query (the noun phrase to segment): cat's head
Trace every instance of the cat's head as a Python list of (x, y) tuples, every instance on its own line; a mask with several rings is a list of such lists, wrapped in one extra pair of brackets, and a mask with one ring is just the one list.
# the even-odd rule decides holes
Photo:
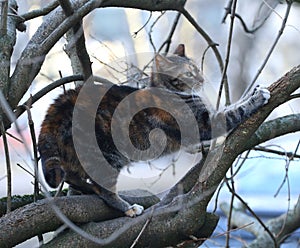
[(155, 56), (154, 65), (152, 70), (151, 79), (151, 86), (166, 88), (173, 91), (180, 92), (185, 92), (190, 93), (197, 87), (201, 86), (204, 80), (198, 68), (192, 60), (185, 56), (185, 48), (183, 44), (180, 44), (176, 49), (173, 55), (167, 56), (166, 57), (158, 54)]

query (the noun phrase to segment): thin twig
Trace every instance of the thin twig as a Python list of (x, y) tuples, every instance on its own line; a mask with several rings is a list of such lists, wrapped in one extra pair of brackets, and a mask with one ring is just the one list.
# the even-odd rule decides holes
[(22, 105), (26, 108), (28, 119), (28, 123), (30, 131), (32, 142), (33, 150), (34, 168), (34, 201), (36, 201), (38, 200), (39, 190), (38, 169), (38, 155), (36, 142), (36, 138), (34, 126), (34, 121), (33, 123), (31, 112), (30, 110), (31, 106), (31, 102), (30, 105)]
[(236, 198), (241, 201), (241, 202), (252, 215), (260, 224), (269, 235), (272, 240), (274, 243), (274, 247), (278, 247), (277, 242), (277, 241), (274, 236), (270, 230), (265, 224), (256, 214), (248, 205), (243, 199), (243, 198), (238, 195), (234, 190), (233, 192), (229, 184), (228, 185), (228, 189), (229, 189), (231, 193), (233, 193)]
[[(216, 107), (217, 111), (219, 108), (224, 84), (227, 79), (227, 67), (228, 69), (230, 55), (231, 49), (232, 40), (233, 32), (234, 21), (237, 4), (237, 0), (234, 0), (232, 4), (231, 15), (230, 14), (231, 19), (230, 23), (228, 39), (227, 44), (227, 48), (224, 67), (222, 74), (221, 81), (219, 89)], [(226, 102), (226, 106), (230, 104), (230, 99), (229, 92), (227, 92)]]
[(133, 33), (133, 38), (136, 38), (139, 32), (145, 28), (150, 21), (152, 17), (152, 11), (151, 11), (149, 16), (147, 20), (143, 26), (138, 29), (138, 30)]
[[(259, 29), (261, 28), (264, 23), (263, 21), (259, 26), (252, 28), (254, 29), (249, 29), (246, 24), (242, 17), (239, 14), (235, 13), (234, 12), (234, 16), (240, 21), (243, 28), (246, 33), (250, 33), (251, 34), (255, 32)], [(232, 7), (231, 7), (233, 3), (233, 0), (230, 0), (228, 3), (227, 7), (225, 7), (225, 12), (224, 16), (222, 20), (222, 23), (225, 23), (225, 21), (228, 15), (231, 14), (232, 14), (231, 11)]]
[(152, 207), (151, 213), (149, 217), (146, 221), (138, 235), (130, 247), (130, 248), (134, 248), (135, 244), (136, 245), (140, 238), (143, 233), (148, 225), (149, 225), (150, 221), (151, 221), (154, 209), (154, 207)]
[(172, 42), (172, 38), (175, 32), (177, 25), (178, 25), (181, 14), (179, 11), (176, 16), (170, 31), (169, 34), (167, 38), (163, 43), (158, 50), (158, 54), (166, 44), (165, 53), (166, 55), (169, 52), (170, 46)]
[(7, 135), (19, 142), (23, 144), (24, 142), (22, 140), (18, 138), (14, 135), (6, 131), (6, 135)]
[[(290, 211), (290, 187), (288, 175), (288, 168), (290, 163), (293, 159), (297, 152), (299, 148), (300, 144), (300, 140), (299, 140), (295, 149), (293, 156), (289, 157), (289, 161), (287, 163), (286, 168), (285, 166), (286, 170), (285, 178), (287, 178), (288, 190), (288, 204), (287, 213)], [(280, 231), (278, 232), (277, 237), (283, 233), (285, 228), (288, 216), (287, 214), (286, 216), (284, 219), (284, 222)]]
[(215, 213), (217, 211), (218, 205), (219, 196), (223, 187), (224, 183), (224, 181), (222, 181), (220, 185), (219, 185), (217, 190), (215, 191), (217, 192), (216, 195), (214, 203), (214, 207), (212, 211), (212, 213)]
[(164, 16), (166, 12), (164, 10), (156, 19), (152, 24), (150, 27), (150, 29), (148, 33), (149, 40), (152, 47), (153, 47), (154, 53), (156, 53), (156, 48), (153, 42), (151, 34), (153, 31), (154, 26), (155, 26), (162, 16)]
[[(198, 24), (195, 20), (186, 9), (182, 8), (180, 11), (191, 24), (199, 33), (206, 41), (208, 44), (212, 49), (216, 57), (221, 73), (223, 73), (224, 67), (222, 57), (217, 47), (218, 45), (217, 43), (213, 42), (213, 41), (210, 37)], [(225, 75), (224, 78), (224, 84), (225, 92), (226, 102), (230, 102), (229, 99), (229, 91), (227, 75)]]
[(263, 70), (265, 67), (270, 57), (279, 41), (280, 38), (283, 33), (291, 8), (293, 1), (287, 1), (287, 8), (285, 14), (285, 16), (282, 22), (281, 28), (279, 29), (278, 34), (266, 57), (261, 66), (258, 70), (252, 81), (245, 91), (244, 92), (242, 96), (243, 97), (248, 93), (255, 83)]
[(242, 226), (230, 229), (231, 230), (227, 231), (217, 234), (213, 235), (209, 238), (197, 238), (194, 236), (188, 236), (193, 240), (188, 240), (184, 242), (186, 244), (190, 242), (201, 241), (209, 241), (209, 240), (211, 241), (212, 239), (216, 239), (225, 235), (229, 232), (234, 232), (240, 230), (242, 230), (248, 227), (249, 226), (253, 225), (253, 222), (249, 222), (251, 223), (248, 223)]
[(258, 147), (254, 147), (252, 150), (265, 152), (270, 153), (272, 153), (278, 155), (285, 156), (292, 160), (295, 158), (300, 158), (300, 155), (296, 154), (292, 152), (284, 152), (268, 148), (260, 146), (256, 146)]
[(1, 131), (3, 142), (5, 154), (6, 163), (7, 177), (7, 213), (11, 212), (11, 208), (12, 204), (11, 199), (12, 201), (12, 179), (11, 168), (9, 151), (7, 139), (3, 121), (2, 116), (1, 117), (1, 124), (0, 122), (1, 127)]
[(206, 49), (204, 51), (202, 55), (201, 62), (201, 68), (200, 66), (201, 70), (201, 71), (204, 75), (204, 62), (205, 56), (210, 47), (209, 44)]
[[(234, 198), (234, 194), (233, 193), (231, 194), (230, 207), (229, 214), (227, 220), (227, 231), (225, 245), (226, 248), (229, 248), (230, 236), (230, 232), (229, 232), (231, 228), (231, 221), (233, 209)], [(234, 193), (235, 191), (234, 180), (233, 173), (234, 175), (233, 168), (231, 165), (230, 169), (231, 181), (231, 188)], [(230, 181), (226, 180), (226, 185), (229, 186), (229, 182)]]
[(27, 20), (33, 19), (40, 16), (44, 16), (46, 15), (55, 9), (59, 4), (57, 0), (54, 0), (54, 1), (50, 3), (43, 8), (41, 9), (35, 10), (25, 13), (19, 16), (25, 21), (29, 21)]
[(289, 99), (290, 100), (298, 98), (300, 98), (300, 94), (294, 94), (290, 96)]
[(17, 163), (16, 165), (22, 169), (27, 173), (33, 177), (34, 177), (34, 174), (23, 166), (21, 164)]
[[(238, 158), (235, 166), (237, 166), (239, 164), (238, 168), (235, 170), (234, 174), (229, 177), (226, 177), (226, 180), (230, 180), (237, 175), (240, 170), (248, 158), (249, 154), (250, 154), (251, 150), (247, 150), (245, 157), (242, 158), (240, 154)], [(242, 162), (239, 162), (240, 159), (243, 159)]]
[(225, 23), (225, 21), (227, 17), (231, 12), (233, 0), (229, 0), (227, 6), (225, 8), (225, 13), (223, 18), (222, 19), (222, 23)]

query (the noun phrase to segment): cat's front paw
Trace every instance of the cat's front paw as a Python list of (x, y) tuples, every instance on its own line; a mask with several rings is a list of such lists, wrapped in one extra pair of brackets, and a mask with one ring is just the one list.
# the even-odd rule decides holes
[(144, 207), (140, 205), (136, 204), (132, 204), (134, 205), (131, 205), (129, 209), (125, 212), (125, 215), (131, 217), (135, 217), (142, 214), (144, 210)]
[(259, 86), (257, 86), (254, 91), (253, 94), (253, 96), (257, 98), (258, 100), (262, 102), (262, 106), (263, 105), (267, 104), (269, 99), (270, 99), (270, 92), (267, 88)]

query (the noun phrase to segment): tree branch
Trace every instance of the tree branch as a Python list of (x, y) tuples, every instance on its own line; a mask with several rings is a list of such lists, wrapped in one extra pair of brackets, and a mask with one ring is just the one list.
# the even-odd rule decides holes
[[(37, 202), (22, 207), (4, 216), (0, 220), (0, 247), (11, 247), (39, 234), (55, 230), (63, 224), (63, 223), (52, 209), (54, 203), (64, 215), (72, 221), (78, 223), (86, 223), (92, 221), (101, 221), (118, 217), (123, 216), (123, 214), (109, 207), (98, 197), (94, 195), (81, 195), (77, 196), (61, 197), (41, 200)], [(144, 191), (143, 192), (139, 190), (140, 191), (120, 192), (123, 198), (132, 203), (137, 203), (142, 205), (148, 207), (158, 202), (158, 198)], [(144, 197), (140, 197), (137, 195), (144, 195)]]
[[(265, 223), (268, 228), (272, 233), (278, 244), (282, 243), (293, 231), (300, 227), (300, 196), (294, 208), (286, 213), (279, 216), (270, 220)], [(269, 233), (267, 233), (256, 219), (246, 214), (244, 210), (234, 208), (232, 215), (232, 224), (238, 227), (248, 226), (243, 228), (244, 230), (253, 233), (257, 238), (249, 245), (246, 246), (251, 248), (261, 247), (261, 243), (266, 247), (274, 247), (274, 241), (270, 237)], [(221, 208), (227, 217), (229, 211), (229, 204), (225, 203), (221, 203)], [(251, 223), (251, 225), (247, 225), (247, 224)]]
[(17, 19), (15, 14), (17, 7), (17, 3), (13, 0), (7, 0), (1, 2), (1, 14), (0, 19), (1, 23), (0, 32), (0, 69), (1, 67), (0, 74), (0, 89), (5, 97), (9, 96), (8, 95), (9, 89), (9, 82), (10, 68), (11, 64), (10, 63), (13, 50), (16, 40), (16, 33)]
[[(71, 60), (72, 65), (74, 64), (72, 59), (75, 59), (75, 61), (79, 60), (80, 68), (82, 70), (78, 71), (76, 69), (77, 67), (75, 66), (75, 71), (73, 65), (73, 73), (76, 74), (81, 73), (84, 77), (84, 81), (88, 80), (93, 74), (92, 72), (91, 63), (88, 52), (87, 52), (85, 44), (85, 40), (84, 31), (82, 27), (82, 22), (81, 20), (74, 24), (72, 28), (72, 32), (69, 31), (67, 34), (68, 46), (70, 48), (68, 48)], [(74, 13), (73, 8), (71, 4), (68, 0), (59, 0), (59, 2), (63, 10), (67, 17), (72, 16)], [(74, 46), (75, 44), (75, 48), (74, 50)]]
[[(67, 245), (90, 247), (130, 247), (142, 229), (145, 223), (150, 219), (146, 229), (140, 237), (135, 247), (162, 247), (171, 245), (175, 245), (185, 240), (189, 239), (190, 234), (196, 237), (206, 238), (211, 235), (218, 221), (218, 217), (214, 215), (206, 213), (206, 206), (204, 205), (195, 207), (190, 205), (184, 200), (184, 196), (179, 196), (174, 202), (154, 209), (154, 211), (150, 209), (140, 216), (133, 219), (126, 217), (96, 223), (94, 222), (86, 224), (81, 227), (83, 231), (87, 232), (93, 236), (93, 241), (85, 238), (81, 235), (70, 230), (59, 236), (44, 247), (57, 247), (57, 244), (64, 248)], [(196, 216), (198, 221), (189, 221)]]
[(277, 118), (273, 120), (263, 123), (251, 137), (245, 145), (243, 150), (248, 150), (264, 142), (280, 136), (295, 132), (300, 131), (300, 114), (294, 114), (290, 115)]

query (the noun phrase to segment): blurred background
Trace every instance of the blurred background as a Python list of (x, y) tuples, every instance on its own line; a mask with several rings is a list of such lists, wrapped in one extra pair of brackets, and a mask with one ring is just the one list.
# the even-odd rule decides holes
[[(142, 69), (166, 39), (177, 15), (177, 12), (155, 13), (133, 9), (107, 8), (94, 11), (84, 19), (84, 27), (88, 50), (95, 75), (107, 78), (116, 83), (124, 82), (128, 76), (128, 65), (132, 64)], [(241, 195), (251, 208), (266, 218), (279, 215), (294, 206), (300, 191), (300, 167), (299, 158), (291, 160), (286, 156), (277, 155), (253, 150), (235, 178), (236, 192)], [(232, 103), (237, 101), (254, 78), (279, 32), (286, 10), (286, 3), (279, 4), (274, 1), (264, 1), (277, 7), (270, 11), (270, 16), (261, 28), (254, 33), (246, 33), (239, 20), (235, 21), (228, 72), (228, 78)], [(172, 156), (162, 161), (140, 164), (122, 173), (118, 189), (143, 187), (155, 193), (160, 193), (169, 188), (199, 159), (198, 155), (192, 156), (185, 154), (174, 165)], [(215, 106), (218, 90), (222, 76), (216, 59), (211, 49), (205, 52), (208, 44), (182, 15), (173, 36), (170, 51), (171, 53), (179, 43), (185, 44), (187, 56), (193, 59), (202, 70), (205, 78), (205, 91), (213, 106)], [(287, 25), (279, 42), (256, 83), (263, 86), (268, 86), (294, 67), (300, 64), (300, 4), (294, 4), (288, 18)], [(222, 23), (227, 2), (219, 0), (211, 1), (189, 0), (185, 7), (218, 46), (223, 59), (226, 53), (230, 20), (229, 15), (224, 23)], [(66, 40), (62, 38), (49, 53), (41, 70), (23, 100), (55, 80), (59, 79), (59, 71), (65, 76), (72, 75), (71, 63), (64, 51)], [(23, 144), (9, 137), (9, 142), (13, 179), (13, 194), (31, 194), (33, 190), (33, 177), (17, 164), (32, 172), (33, 168), (32, 155), (27, 152)], [(265, 16), (269, 13), (265, 7), (261, 8), (262, 1), (239, 1), (237, 11), (249, 28), (262, 24)], [(58, 88), (45, 96), (32, 107), (32, 114), (37, 137), (41, 123), (49, 105), (57, 95), (63, 92), (62, 88)], [(27, 31), (23, 33), (19, 32), (13, 58), (13, 67), (17, 61), (22, 51), (43, 20), (42, 16), (26, 23)], [(262, 145), (281, 152), (294, 152), (300, 139), (300, 132), (272, 140)], [(300, 112), (300, 99), (295, 99), (276, 109), (269, 117), (270, 120), (281, 116)], [(6, 196), (6, 170), (2, 139), (0, 145), (0, 197)], [(18, 1), (20, 14), (45, 6), (49, 1), (24, 0)], [(25, 113), (17, 120), (30, 151), (32, 147), (27, 121), (27, 115)], [(224, 201), (229, 202), (231, 196), (224, 185), (218, 199), (218, 203)], [(227, 230), (222, 219), (216, 233)], [(14, 128), (7, 131), (19, 137)], [(212, 200), (210, 208), (214, 209), (216, 203)], [(240, 161), (236, 162), (234, 169), (238, 168)], [(205, 243), (211, 247), (213, 243)], [(74, 86), (70, 83), (67, 88)], [(224, 96), (221, 103), (224, 105)]]

